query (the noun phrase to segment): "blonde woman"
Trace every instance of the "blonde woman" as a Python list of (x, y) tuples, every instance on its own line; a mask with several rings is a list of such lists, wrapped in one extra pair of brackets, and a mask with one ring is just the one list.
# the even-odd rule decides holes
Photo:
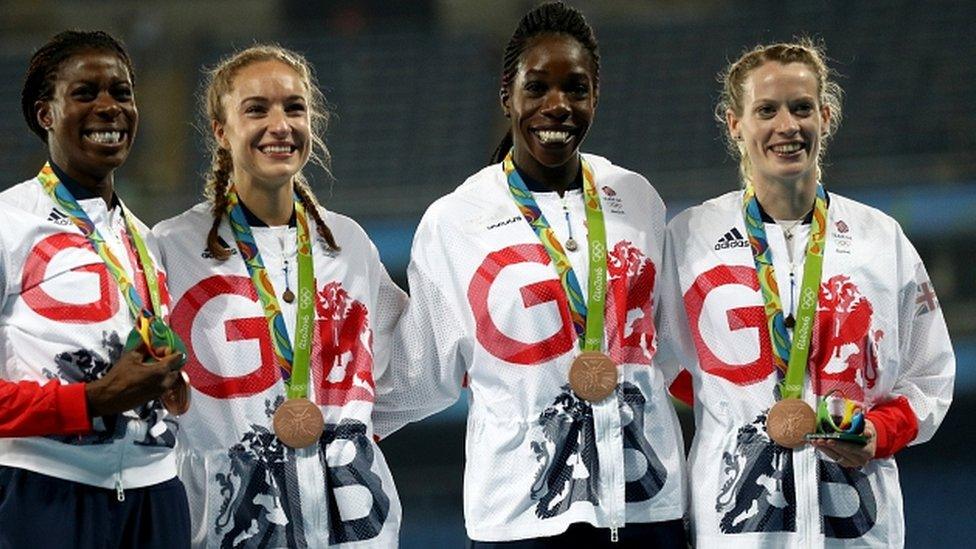
[(662, 358), (671, 355), (692, 373), (697, 432), (689, 458), (693, 530), (696, 544), (703, 547), (900, 546), (904, 544), (904, 524), (895, 455), (902, 447), (931, 439), (951, 402), (955, 363), (943, 316), (923, 263), (895, 220), (872, 208), (827, 191), (819, 164), (828, 138), (836, 132), (841, 118), (840, 88), (832, 79), (821, 49), (807, 41), (759, 46), (743, 55), (723, 73), (724, 86), (717, 112), (739, 166), (743, 187), (679, 214), (669, 225), (665, 259), (665, 322), (662, 341), (679, 345), (662, 345)]
[(195, 404), (179, 421), (179, 471), (189, 491), (195, 546), (257, 547), (396, 546), (401, 508), (389, 470), (373, 439), (371, 415), (377, 379), (386, 365), (389, 336), (407, 299), (388, 276), (371, 241), (354, 221), (320, 207), (300, 173), (314, 152), (327, 159), (322, 137), (327, 112), (308, 63), (300, 55), (276, 46), (254, 46), (230, 56), (210, 71), (205, 98), (214, 166), (207, 182), (207, 201), (153, 228), (162, 242), (163, 263), (170, 266), (174, 327), (188, 345), (188, 371)]

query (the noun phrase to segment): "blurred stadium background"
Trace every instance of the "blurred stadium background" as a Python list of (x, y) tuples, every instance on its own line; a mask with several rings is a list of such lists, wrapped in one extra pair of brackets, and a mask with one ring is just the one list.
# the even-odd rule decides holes
[[(736, 186), (736, 166), (726, 155), (711, 113), (717, 93), (716, 73), (746, 46), (805, 35), (823, 39), (846, 91), (844, 121), (828, 155), (825, 182), (829, 189), (878, 207), (897, 218), (925, 260), (944, 307), (959, 363), (955, 403), (934, 441), (900, 454), (910, 547), (969, 546), (976, 535), (973, 498), (976, 482), (971, 441), (976, 432), (976, 228), (976, 3), (944, 0), (774, 2), (701, 0), (577, 0), (599, 37), (602, 57), (601, 96), (595, 124), (584, 148), (644, 174), (662, 194), (672, 213)], [(501, 53), (520, 16), (536, 1), (387, 0), (313, 2), (294, 0), (142, 1), (0, 0), (0, 170), (4, 187), (32, 176), (46, 157), (41, 143), (29, 132), (19, 113), (20, 86), (30, 54), (49, 37), (64, 28), (105, 29), (126, 40), (136, 68), (141, 127), (133, 153), (116, 180), (129, 205), (149, 224), (178, 213), (200, 199), (207, 160), (197, 128), (201, 69), (234, 49), (272, 40), (308, 55), (335, 114), (328, 136), (334, 182), (319, 170), (310, 170), (318, 195), (332, 209), (355, 217), (375, 240), (390, 272), (402, 285), (413, 231), (426, 206), (485, 164), (505, 128), (496, 99)], [(381, 444), (394, 472), (405, 510), (402, 547), (462, 547), (464, 536), (461, 503), (464, 403), (402, 431)], [(684, 410), (687, 437), (691, 434), (690, 415)]]

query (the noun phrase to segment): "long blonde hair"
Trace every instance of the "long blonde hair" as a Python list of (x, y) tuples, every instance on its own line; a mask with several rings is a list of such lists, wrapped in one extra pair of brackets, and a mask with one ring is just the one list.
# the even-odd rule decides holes
[(826, 150), (828, 141), (838, 129), (842, 119), (842, 102), (843, 90), (833, 78), (835, 73), (827, 67), (824, 46), (808, 38), (801, 38), (794, 42), (760, 45), (746, 51), (734, 62), (729, 64), (717, 77), (723, 87), (713, 115), (721, 127), (729, 153), (739, 160), (740, 178), (744, 184), (751, 179), (752, 166), (744, 144), (733, 137), (727, 123), (727, 112), (731, 110), (737, 117), (742, 117), (744, 109), (745, 82), (752, 71), (770, 61), (786, 64), (796, 62), (802, 63), (814, 71), (818, 84), (818, 104), (829, 107), (830, 115), (827, 131), (821, 137), (817, 163), (817, 175), (820, 176), (820, 162)]
[[(240, 70), (255, 63), (267, 61), (278, 61), (292, 68), (299, 76), (308, 94), (308, 106), (311, 122), (310, 134), (311, 146), (310, 160), (329, 173), (330, 155), (323, 139), (330, 117), (324, 97), (319, 88), (310, 64), (302, 55), (273, 44), (259, 44), (237, 52), (224, 59), (206, 72), (204, 114), (208, 129), (213, 122), (226, 123), (226, 111), (222, 101), (224, 96), (232, 91), (233, 81)], [(230, 251), (218, 239), (218, 228), (227, 207), (227, 191), (233, 171), (233, 162), (230, 152), (220, 146), (212, 132), (204, 131), (208, 148), (211, 154), (211, 168), (208, 174), (204, 194), (211, 205), (211, 210), (214, 220), (207, 237), (207, 248), (214, 257), (225, 261), (230, 255)], [(318, 233), (332, 250), (340, 250), (331, 231), (321, 217), (317, 201), (303, 173), (299, 171), (294, 177), (294, 191), (315, 221)]]

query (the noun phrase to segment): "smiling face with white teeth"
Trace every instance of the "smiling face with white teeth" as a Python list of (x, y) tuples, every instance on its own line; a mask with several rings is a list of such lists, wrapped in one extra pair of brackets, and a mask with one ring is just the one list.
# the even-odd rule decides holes
[(52, 161), (70, 176), (86, 187), (105, 196), (111, 196), (114, 170), (123, 164), (129, 154), (138, 123), (138, 113), (135, 102), (131, 78), (124, 62), (115, 53), (96, 50), (85, 50), (66, 59), (58, 68), (51, 98), (36, 103), (37, 120), (47, 131), (47, 142)]
[(511, 120), (515, 164), (532, 178), (557, 190), (565, 188), (580, 173), (579, 148), (592, 122), (597, 100), (592, 58), (583, 45), (569, 35), (549, 33), (532, 39), (523, 52), (516, 75), (509, 89), (501, 92), (502, 107)]
[(830, 110), (819, 101), (818, 80), (811, 68), (800, 62), (782, 63), (775, 61), (767, 61), (750, 72), (743, 85), (743, 112), (739, 114), (730, 109), (726, 114), (730, 132), (740, 143), (751, 168), (750, 178), (757, 187), (779, 182), (809, 188), (817, 183), (821, 136), (829, 126)]
[(284, 199), (289, 203), (292, 190), (292, 179), (304, 166), (310, 155), (310, 114), (308, 104), (308, 92), (300, 75), (292, 68), (277, 60), (255, 62), (241, 68), (233, 78), (231, 91), (222, 98), (224, 121), (214, 121), (213, 130), (219, 146), (230, 151), (234, 166), (233, 181), (243, 199), (253, 190), (282, 194)]

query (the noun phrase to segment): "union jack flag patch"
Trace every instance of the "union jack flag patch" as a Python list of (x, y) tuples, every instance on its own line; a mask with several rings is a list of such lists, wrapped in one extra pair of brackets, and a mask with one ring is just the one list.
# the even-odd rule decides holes
[(916, 316), (928, 313), (939, 308), (939, 303), (936, 295), (929, 281), (926, 281), (918, 285), (916, 291), (916, 303), (917, 307), (916, 312)]

